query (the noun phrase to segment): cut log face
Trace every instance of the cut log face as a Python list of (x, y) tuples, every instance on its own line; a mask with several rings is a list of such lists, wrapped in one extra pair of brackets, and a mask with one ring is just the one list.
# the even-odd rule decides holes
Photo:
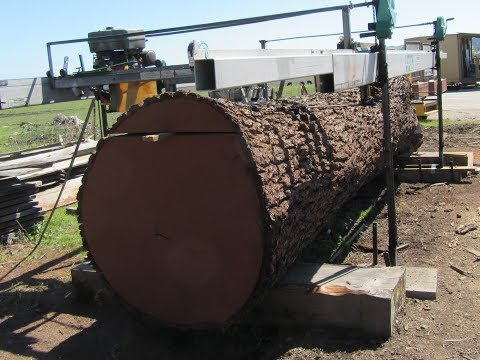
[[(118, 135), (103, 140), (89, 165), (79, 197), (79, 215), (83, 238), (95, 261), (115, 291), (137, 309), (169, 324), (191, 327), (225, 324), (251, 307), (285, 272), (305, 246), (312, 242), (334, 213), (368, 181), (382, 172), (383, 124), (380, 104), (360, 106), (358, 91), (347, 91), (342, 93), (317, 95), (251, 106), (222, 100), (214, 100), (183, 93), (167, 94), (146, 100), (142, 106), (135, 106), (118, 120), (111, 132)], [(391, 111), (394, 149), (398, 152), (414, 150), (420, 145), (415, 113), (409, 102), (409, 86), (404, 78), (392, 82)]]

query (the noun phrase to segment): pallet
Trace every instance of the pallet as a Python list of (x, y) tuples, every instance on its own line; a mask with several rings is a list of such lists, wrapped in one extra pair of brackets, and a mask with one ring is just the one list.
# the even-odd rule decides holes
[(444, 168), (438, 168), (439, 160), (438, 152), (420, 152), (409, 156), (400, 156), (397, 160), (397, 165), (399, 167), (395, 169), (395, 175), (397, 180), (401, 182), (419, 183), (432, 183), (447, 182), (456, 183), (460, 182), (472, 173), (478, 172), (478, 170), (473, 164), (473, 152), (444, 152)]

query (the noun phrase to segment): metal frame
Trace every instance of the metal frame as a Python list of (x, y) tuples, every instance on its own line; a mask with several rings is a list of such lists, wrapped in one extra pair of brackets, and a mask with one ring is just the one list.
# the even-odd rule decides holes
[(194, 82), (194, 75), (188, 64), (182, 65), (167, 66), (159, 68), (145, 68), (125, 70), (114, 70), (105, 73), (71, 76), (54, 78), (54, 88), (65, 88), (86, 87), (132, 82), (156, 80), (167, 80), (176, 83), (190, 83)]
[[(346, 5), (318, 8), (292, 12), (269, 15), (255, 17), (200, 24), (185, 26), (129, 33), (129, 36), (145, 35), (147, 37), (165, 36), (170, 35), (202, 31), (230, 27), (252, 24), (301, 16), (325, 12), (338, 11), (342, 11), (346, 8), (350, 9), (374, 5), (373, 1)], [(54, 77), (54, 73), (52, 57), (52, 46), (56, 45), (86, 42), (90, 39), (87, 38), (74, 39), (50, 42), (47, 43), (47, 51), (50, 77)], [(95, 38), (103, 40), (125, 37), (124, 33), (118, 35), (108, 35)]]
[[(201, 52), (195, 53), (195, 81), (197, 90), (217, 90), (310, 76), (333, 74), (333, 90), (338, 91), (370, 84), (376, 82), (378, 77), (378, 54), (372, 53), (354, 53), (350, 50), (336, 50), (330, 51), (306, 49), (302, 50), (266, 50), (259, 49), (250, 51), (240, 50), (228, 50)], [(396, 51), (387, 53), (386, 58), (389, 68), (389, 78), (395, 77), (435, 66), (435, 54), (431, 52), (417, 51)]]

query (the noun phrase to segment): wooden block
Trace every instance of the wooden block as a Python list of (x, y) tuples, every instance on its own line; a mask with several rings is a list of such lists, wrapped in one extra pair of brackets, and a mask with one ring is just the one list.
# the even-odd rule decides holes
[(76, 298), (82, 301), (90, 303), (101, 304), (113, 300), (113, 293), (104, 279), (103, 274), (89, 261), (81, 264), (71, 269), (72, 284), (74, 286)]
[(406, 270), (405, 285), (406, 283), (406, 296), (410, 298), (414, 298), (424, 300), (435, 300), (437, 291), (437, 269), (433, 268), (421, 268), (408, 267)]
[[(414, 166), (418, 165), (419, 159), (423, 165), (438, 164), (439, 160), (438, 152), (418, 152), (409, 156), (398, 156), (397, 162), (399, 166), (405, 166), (410, 165)], [(473, 167), (473, 152), (444, 152), (444, 165), (450, 166), (451, 161), (454, 166), (464, 166)]]
[(396, 314), (403, 305), (405, 298), (405, 285), (404, 268), (398, 267), (376, 267), (362, 268), (350, 266), (323, 264), (295, 264), (276, 288), (271, 291), (263, 305), (254, 311), (255, 320), (260, 323), (276, 325), (304, 326), (322, 328), (330, 327), (359, 330), (367, 334), (386, 337), (391, 336)]
[(466, 177), (468, 173), (477, 171), (475, 167), (463, 166), (455, 166), (452, 170), (450, 167), (438, 168), (433, 166), (430, 168), (423, 168), (421, 169), (414, 167), (395, 169), (395, 175), (398, 181), (404, 182), (423, 183), (457, 182), (459, 182)]
[(152, 135), (148, 135), (142, 136), (142, 141), (147, 142), (156, 142), (160, 139), (160, 135), (156, 134)]

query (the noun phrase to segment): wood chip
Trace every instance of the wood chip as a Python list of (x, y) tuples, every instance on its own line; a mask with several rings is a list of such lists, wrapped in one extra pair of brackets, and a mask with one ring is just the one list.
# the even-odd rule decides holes
[(409, 244), (407, 243), (400, 245), (396, 247), (396, 250), (399, 251), (403, 250), (409, 247)]
[(450, 266), (450, 268), (462, 275), (467, 276), (469, 276), (469, 273), (463, 269), (458, 266), (451, 263)]
[(466, 251), (472, 254), (477, 257), (477, 261), (480, 260), (480, 251), (476, 250), (477, 249), (467, 248)]
[(458, 227), (455, 231), (455, 233), (460, 234), (458, 235), (463, 235), (469, 232), (477, 229), (477, 226), (473, 224), (469, 223), (471, 224), (465, 224)]

